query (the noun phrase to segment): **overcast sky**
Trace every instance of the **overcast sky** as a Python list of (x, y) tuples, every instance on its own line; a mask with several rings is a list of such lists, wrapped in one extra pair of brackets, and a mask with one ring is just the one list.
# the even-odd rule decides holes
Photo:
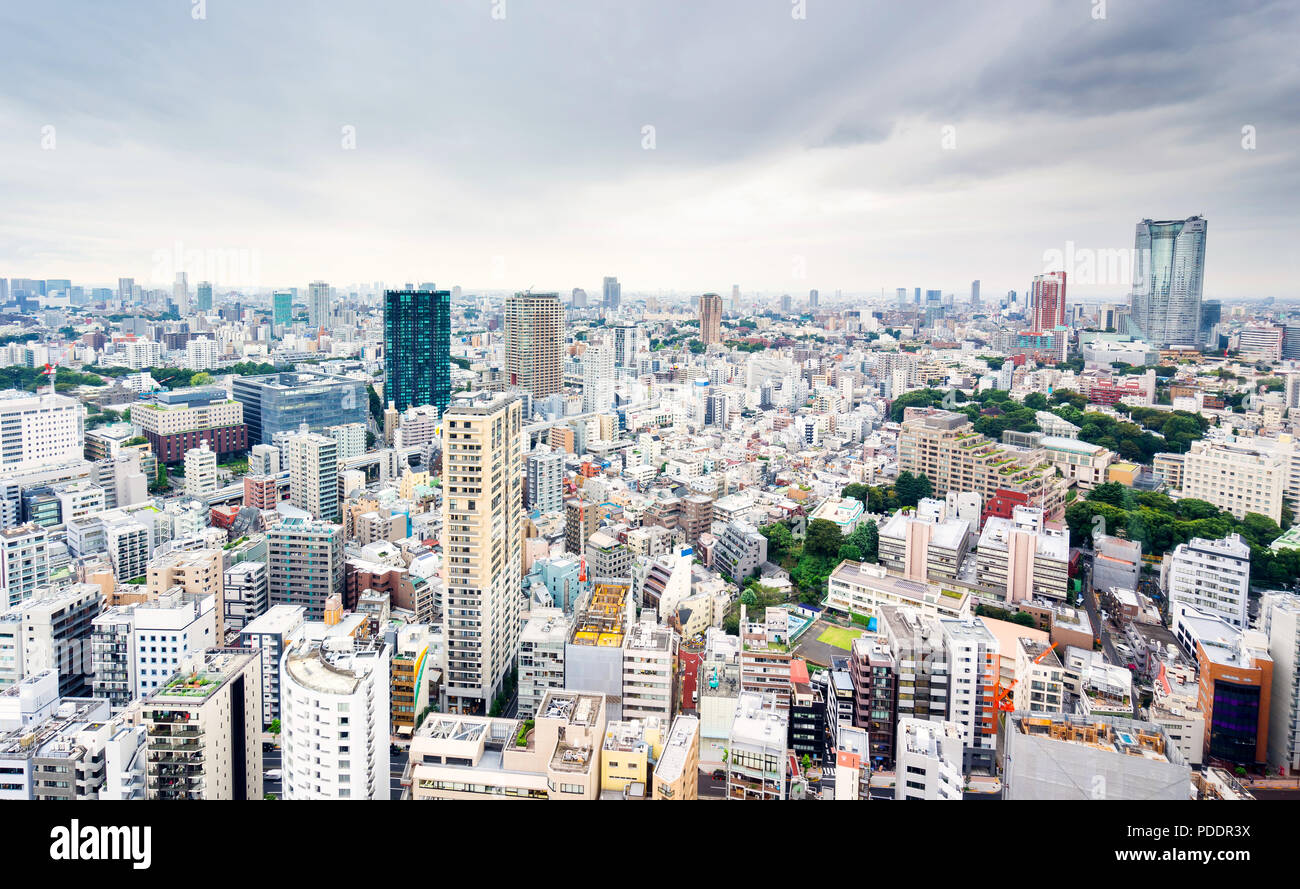
[(1099, 0), (941, 2), (806, 0), (804, 19), (793, 0), (300, 0), (206, 0), (205, 19), (194, 18), (195, 0), (60, 2), (6, 4), (0, 12), (0, 275), (110, 282), (127, 275), (147, 284), (174, 250), (248, 251), (261, 286), (421, 281), (476, 288), (598, 291), (602, 275), (618, 275), (626, 294), (659, 290), (866, 293), (903, 286), (965, 293), (977, 277), (986, 296), (1021, 289), (1073, 243), (1071, 295), (1122, 299), (1128, 275), (1087, 271), (1091, 252), (1130, 250), (1136, 221), (1204, 214), (1208, 220), (1205, 296), (1297, 296), (1300, 187), (1300, 14), (1291, 2), (1106, 0), (1103, 19), (1094, 18)]

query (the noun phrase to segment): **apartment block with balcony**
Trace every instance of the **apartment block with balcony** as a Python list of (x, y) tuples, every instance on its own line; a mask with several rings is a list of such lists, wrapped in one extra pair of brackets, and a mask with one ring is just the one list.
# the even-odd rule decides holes
[(908, 408), (899, 436), (898, 451), (899, 470), (928, 476), (938, 496), (950, 491), (978, 493), (987, 505), (1001, 489), (1025, 496), (1027, 504), (1043, 509), (1050, 520), (1063, 518), (1067, 483), (1057, 475), (1055, 467), (1045, 459), (1029, 459), (1042, 452), (1015, 452), (974, 431), (973, 425), (965, 415), (943, 410)]
[(235, 648), (207, 650), (199, 669), (178, 673), (138, 705), (147, 736), (146, 798), (164, 800), (211, 799), (238, 800), (262, 799), (263, 783), (261, 748), (261, 652)]
[(773, 695), (742, 691), (738, 699), (727, 743), (726, 781), (727, 800), (784, 800), (788, 794), (787, 740), (788, 736), (788, 708), (781, 708)]

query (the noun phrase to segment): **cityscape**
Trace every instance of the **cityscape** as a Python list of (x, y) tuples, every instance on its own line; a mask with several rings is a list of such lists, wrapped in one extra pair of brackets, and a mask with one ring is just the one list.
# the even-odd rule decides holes
[[(682, 136), (673, 111), (628, 128), (630, 161), (600, 142), (596, 123), (559, 116), (498, 180), (439, 139), (403, 198), (394, 184), (429, 112), (414, 110), (403, 135), (379, 122), (406, 88), (322, 129), (353, 173), (303, 151), (263, 197), (303, 192), (298, 232), (280, 207), (261, 220), (251, 197), (197, 157), (183, 191), (211, 189), (213, 205), (158, 225), (173, 197), (69, 196), (121, 157), (181, 156), (183, 144), (140, 131), (131, 150), (103, 142), (69, 111), (11, 155), (26, 184), (0, 176), (16, 207), (43, 190), (51, 222), (15, 210), (0, 231), (0, 800), (1168, 801), (1300, 800), (1300, 294), (1296, 287), (1294, 121), (1226, 111), (1213, 90), (1112, 111), (1160, 116), (1185, 100), (1208, 110), (1185, 159), (1133, 186), (1141, 160), (1083, 188), (1064, 171), (1092, 150), (1081, 141), (1044, 172), (1021, 154), (984, 167), (1015, 115), (1067, 116), (1041, 98), (1053, 92), (1101, 119), (1085, 86), (1029, 77), (1008, 108), (903, 114), (876, 134), (865, 117), (828, 136), (800, 111), (786, 125), (817, 136), (790, 155), (817, 165), (834, 152), (890, 151), (918, 155), (889, 188), (787, 169), (777, 138), (756, 123), (749, 135), (772, 154), (745, 159), (730, 134)], [(1180, 10), (1091, 1), (1007, 14), (1059, 41), (1150, 41)], [(499, 54), (561, 26), (525, 0), (446, 12), (449, 33)], [(792, 82), (863, 15), (792, 0), (737, 28), (816, 35), (791, 57)], [(232, 37), (252, 12), (191, 0), (173, 23), (138, 23), (204, 59), (203, 40), (269, 53), (264, 36)], [(633, 66), (622, 83), (605, 56), (613, 86), (592, 95), (593, 118), (651, 82), (669, 96), (668, 61)], [(596, 33), (667, 33), (650, 6), (587, 13)], [(1295, 16), (1266, 3), (1233, 13), (1230, 41), (1251, 27), (1294, 38)], [(100, 86), (87, 62), (67, 76), (139, 110), (149, 101), (107, 61)], [(495, 225), (467, 196), (517, 188)], [(21, 87), (0, 102), (0, 121), (21, 121), (32, 97)], [(553, 203), (576, 162), (591, 168), (567, 209)], [(307, 182), (338, 183), (340, 205), (313, 209)], [(121, 202), (122, 228), (96, 241), (90, 223), (108, 228), (105, 197)], [(265, 147), (249, 148), (248, 190), (271, 170)], [(428, 195), (463, 169), (462, 189), (446, 208)], [(649, 204), (610, 211), (636, 176)], [(328, 62), (305, 103), (316, 107), (340, 70)], [(1282, 90), (1285, 62), (1269, 59), (1260, 82)], [(1171, 836), (1126, 825), (1133, 848)], [(719, 107), (718, 129), (743, 128), (740, 109)], [(719, 74), (718, 106), (746, 75)], [(371, 232), (354, 189), (373, 187)], [(487, 141), (495, 110), (462, 136)], [(559, 59), (537, 78), (568, 83)], [(1013, 53), (1022, 38), (1006, 35), (990, 53)], [(214, 86), (212, 116), (236, 87)], [(287, 65), (316, 38), (292, 38)], [(950, 151), (963, 172), (934, 172)], [(464, 233), (437, 229), (463, 211)], [(989, 62), (972, 81), (1011, 70)], [(518, 84), (521, 109), (539, 86)], [(1200, 823), (1187, 806), (1170, 823)], [(408, 219), (413, 204), (441, 220)]]

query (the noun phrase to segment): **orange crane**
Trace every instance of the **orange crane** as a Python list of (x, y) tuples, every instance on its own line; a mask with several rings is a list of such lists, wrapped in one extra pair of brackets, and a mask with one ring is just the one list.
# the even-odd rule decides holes
[[(994, 702), (995, 708), (998, 712), (1013, 712), (1015, 708), (1014, 702), (1008, 699), (1020, 679), (1015, 679), (1007, 686), (1002, 686), (999, 670), (999, 679), (995, 687), (995, 698)], [(1053, 642), (1035, 657), (1031, 663), (1036, 664), (1040, 663), (1045, 656), (1057, 647), (1058, 643)]]

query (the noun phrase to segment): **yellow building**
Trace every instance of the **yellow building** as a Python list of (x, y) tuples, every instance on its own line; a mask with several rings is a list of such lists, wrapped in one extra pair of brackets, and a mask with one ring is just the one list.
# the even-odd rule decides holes
[(601, 754), (601, 791), (623, 791), (629, 783), (636, 782), (648, 784), (650, 762), (658, 759), (663, 747), (663, 723), (657, 716), (607, 723)]
[(1137, 464), (1126, 462), (1111, 463), (1108, 473), (1108, 481), (1119, 483), (1126, 486), (1133, 486), (1140, 472), (1140, 468)]

